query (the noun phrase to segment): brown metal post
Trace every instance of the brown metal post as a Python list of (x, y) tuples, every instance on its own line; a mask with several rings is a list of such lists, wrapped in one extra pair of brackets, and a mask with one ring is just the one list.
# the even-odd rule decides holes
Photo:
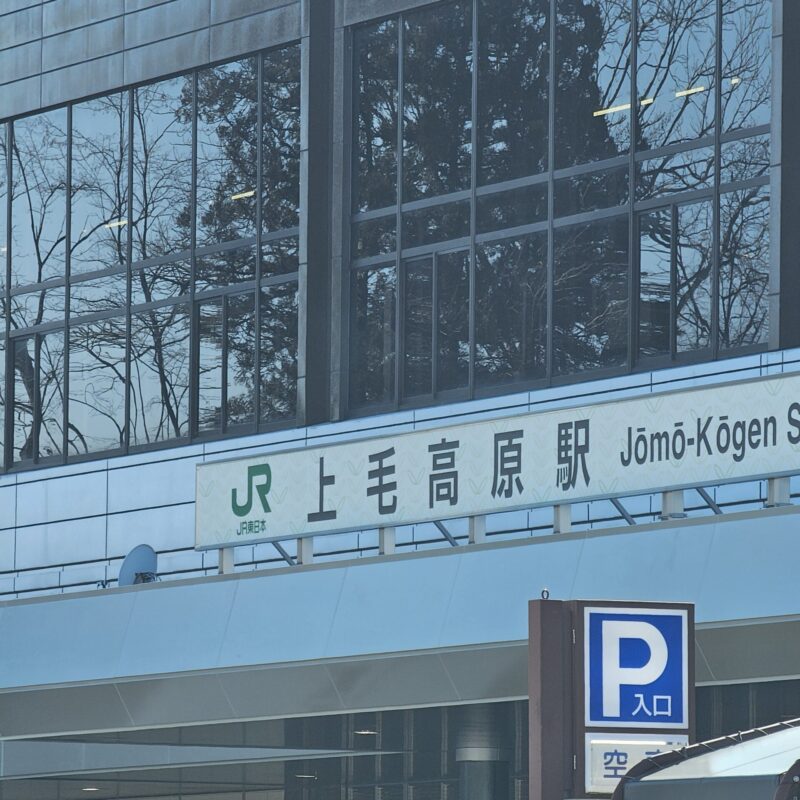
[(553, 600), (537, 600), (529, 602), (529, 743), (530, 753), (529, 800), (560, 800), (572, 794), (573, 757), (572, 704), (572, 626), (569, 603)]

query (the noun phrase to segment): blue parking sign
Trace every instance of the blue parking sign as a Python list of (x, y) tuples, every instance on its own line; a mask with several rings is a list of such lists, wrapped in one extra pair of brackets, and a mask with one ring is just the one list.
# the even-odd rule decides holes
[(688, 617), (686, 609), (666, 608), (631, 608), (598, 606), (584, 608), (585, 721), (587, 726), (642, 728), (687, 728), (689, 724), (688, 713)]

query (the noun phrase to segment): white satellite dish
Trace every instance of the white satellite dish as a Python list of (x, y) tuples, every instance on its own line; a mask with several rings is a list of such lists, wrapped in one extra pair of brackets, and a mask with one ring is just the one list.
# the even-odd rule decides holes
[(157, 566), (157, 555), (150, 545), (143, 544), (134, 548), (125, 558), (120, 568), (118, 580), (118, 586), (128, 586), (158, 581)]

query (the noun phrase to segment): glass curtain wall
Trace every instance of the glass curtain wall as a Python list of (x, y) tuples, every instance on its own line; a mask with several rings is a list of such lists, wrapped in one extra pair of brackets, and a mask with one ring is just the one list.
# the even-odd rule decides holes
[(353, 128), (350, 259), (350, 405), (354, 408), (443, 401), (552, 382), (714, 357), (766, 344), (768, 319), (771, 0), (449, 0), (353, 29)]
[(0, 125), (0, 253), (3, 313), (0, 362), (5, 466), (55, 462), (201, 436), (253, 431), (294, 419), (296, 410), (300, 125), (300, 45), (293, 45)]

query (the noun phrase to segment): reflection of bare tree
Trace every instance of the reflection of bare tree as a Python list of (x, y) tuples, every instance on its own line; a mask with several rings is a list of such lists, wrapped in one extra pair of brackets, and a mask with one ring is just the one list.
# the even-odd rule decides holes
[(771, 108), (771, 39), (772, 35), (771, 0), (726, 0), (723, 4), (722, 33), (722, 125), (723, 131), (752, 127), (769, 123)]
[[(12, 286), (35, 284), (64, 275), (66, 238), (66, 160), (67, 154), (66, 111), (56, 111), (17, 121), (14, 125), (12, 148)], [(17, 341), (14, 346), (13, 366), (16, 372), (14, 414), (16, 458), (27, 459), (34, 455), (35, 442), (39, 441), (41, 455), (60, 453), (62, 449), (63, 418), (59, 419), (55, 413), (56, 403), (63, 409), (63, 333)], [(37, 294), (12, 303), (14, 310), (24, 309), (23, 313), (11, 314), (11, 329), (42, 323), (50, 297), (41, 291)]]
[(628, 268), (628, 230), (627, 217), (585, 225), (576, 225), (558, 231), (556, 237), (554, 292), (554, 337), (553, 372), (567, 374), (594, 368), (623, 365), (627, 356), (627, 329), (629, 309)]
[(133, 188), (134, 202), (132, 225), (134, 262), (175, 254), (189, 249), (191, 241), (191, 199), (192, 141), (191, 124), (192, 80), (190, 75), (139, 88), (134, 92), (133, 113), (134, 138), (133, 155)]
[(471, 3), (456, 2), (437, 8), (435, 15), (426, 10), (408, 14), (405, 19), (403, 136), (404, 140), (403, 165), (403, 200), (409, 200), (456, 191), (469, 187), (471, 147), (470, 133), (471, 105)]
[(65, 267), (67, 146), (66, 111), (62, 110), (15, 121), (12, 149), (12, 286), (35, 284), (51, 278), (63, 277)]
[(637, 83), (638, 147), (652, 149), (675, 142), (702, 137), (713, 132), (715, 100), (714, 82), (715, 64), (715, 29), (716, 3), (712, 0), (641, 0), (639, 7), (639, 38)]
[(542, 234), (535, 234), (516, 240), (509, 240), (479, 247), (477, 251), (476, 293), (477, 297), (475, 358), (476, 362), (476, 379), (479, 383), (487, 385), (542, 376), (546, 363), (546, 316), (547, 312), (546, 241)]
[(133, 444), (150, 443), (183, 436), (188, 433), (189, 349), (188, 345), (190, 330), (188, 309), (183, 305), (172, 305), (134, 315), (131, 328), (131, 393), (130, 414), (131, 440)]
[(351, 334), (351, 362), (358, 367), (351, 371), (351, 395), (357, 403), (379, 403), (392, 401), (394, 393), (395, 335), (395, 313), (396, 277), (394, 268), (358, 271), (353, 277), (353, 297), (352, 304), (355, 312)]
[(354, 35), (355, 64), (360, 78), (355, 102), (356, 132), (355, 174), (353, 192), (354, 210), (361, 211), (394, 205), (396, 201), (396, 156), (398, 111), (397, 72), (397, 47), (398, 39), (396, 20), (388, 20), (373, 28), (358, 29)]
[(676, 344), (678, 352), (701, 349), (710, 345), (711, 337), (711, 278), (713, 263), (713, 252), (712, 229), (713, 221), (711, 204), (707, 201), (693, 204), (679, 206), (677, 210), (677, 237), (675, 269), (676, 321)]
[(558, 66), (556, 108), (556, 140), (557, 168), (610, 158), (628, 151), (630, 143), (630, 82), (631, 26), (630, 3), (625, 0), (597, 0), (588, 4), (582, 0), (559, 3), (556, 36)]
[(727, 193), (721, 196), (720, 235), (721, 248), (719, 290), (719, 342), (721, 350), (765, 342), (768, 334), (769, 240), (769, 188), (765, 186)]

